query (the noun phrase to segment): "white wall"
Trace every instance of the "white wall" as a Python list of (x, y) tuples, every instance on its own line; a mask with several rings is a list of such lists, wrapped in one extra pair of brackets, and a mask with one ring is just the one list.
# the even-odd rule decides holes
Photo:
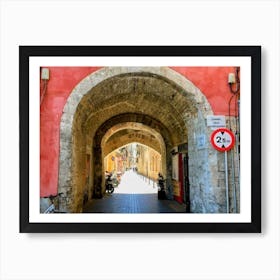
[[(0, 279), (11, 279), (178, 279), (280, 279), (279, 259), (280, 241), (279, 222), (279, 137), (279, 49), (279, 19), (280, 1), (267, 0), (173, 1), (112, 1), (27, 1), (1, 0), (0, 5), (1, 66), (0, 100), (1, 142), (0, 207)], [(19, 190), (18, 159), (18, 45), (104, 45), (263, 45), (262, 68), (262, 98), (263, 188), (263, 234), (19, 234), (19, 205), (18, 196)]]

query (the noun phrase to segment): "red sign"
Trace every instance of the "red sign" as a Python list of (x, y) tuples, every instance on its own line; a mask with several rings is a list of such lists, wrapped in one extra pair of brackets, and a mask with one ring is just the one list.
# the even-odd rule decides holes
[(211, 136), (211, 142), (214, 148), (220, 151), (227, 151), (233, 148), (234, 147), (235, 139), (234, 135), (229, 129), (223, 128), (221, 128), (214, 131)]

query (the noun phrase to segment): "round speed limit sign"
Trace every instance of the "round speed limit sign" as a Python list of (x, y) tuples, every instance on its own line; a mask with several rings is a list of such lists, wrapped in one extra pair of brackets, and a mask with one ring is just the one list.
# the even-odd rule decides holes
[(235, 142), (235, 138), (233, 133), (228, 129), (224, 128), (221, 128), (214, 131), (211, 136), (211, 142), (214, 148), (220, 151), (227, 151), (233, 148)]

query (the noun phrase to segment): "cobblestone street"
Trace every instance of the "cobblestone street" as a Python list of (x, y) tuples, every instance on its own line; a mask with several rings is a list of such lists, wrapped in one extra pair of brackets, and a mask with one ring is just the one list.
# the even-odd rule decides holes
[(149, 181), (144, 177), (137, 174), (132, 171), (127, 171), (122, 177), (121, 182), (118, 187), (115, 188), (115, 192), (112, 194), (107, 194), (101, 199), (95, 199), (93, 200), (85, 206), (84, 211), (86, 213), (186, 213), (186, 206), (175, 201), (167, 200), (158, 200), (157, 193), (157, 185), (151, 181)]

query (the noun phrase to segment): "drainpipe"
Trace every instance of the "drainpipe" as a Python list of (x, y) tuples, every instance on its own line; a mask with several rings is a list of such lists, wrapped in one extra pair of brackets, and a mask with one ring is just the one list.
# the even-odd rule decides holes
[[(236, 128), (237, 128), (235, 136), (236, 144), (236, 150), (237, 166), (237, 171), (238, 179), (236, 184), (237, 190), (239, 196), (240, 198), (240, 172), (239, 155), (239, 133), (240, 129), (239, 128), (240, 110), (240, 100), (238, 100), (238, 109), (236, 123)], [(240, 208), (240, 200), (239, 202), (239, 210)]]
[[(232, 183), (233, 201), (234, 213), (238, 212), (237, 211), (237, 209), (236, 188), (237, 188), (239, 189), (239, 180), (240, 176), (239, 169), (239, 165), (238, 140), (238, 131), (239, 131), (237, 118), (238, 118), (239, 113), (239, 109), (237, 113), (235, 108), (235, 119), (236, 123), (235, 132), (236, 130), (235, 137), (235, 145), (236, 149), (231, 151), (231, 159), (232, 179)], [(232, 97), (230, 98), (228, 106), (229, 106), (229, 126), (231, 130), (230, 110), (230, 106), (231, 102), (234, 98), (235, 96), (235, 107), (236, 105), (238, 95), (240, 92), (240, 86), (239, 71), (240, 71), (239, 67), (235, 67), (235, 73), (229, 73), (228, 78), (228, 82), (230, 90)], [(235, 150), (237, 155), (237, 159), (238, 181), (238, 186), (236, 187), (235, 178), (235, 162), (234, 164)], [(240, 193), (238, 189), (238, 193), (240, 197)], [(235, 83), (235, 90), (233, 87)], [(238, 108), (239, 106), (239, 101), (238, 103)]]

